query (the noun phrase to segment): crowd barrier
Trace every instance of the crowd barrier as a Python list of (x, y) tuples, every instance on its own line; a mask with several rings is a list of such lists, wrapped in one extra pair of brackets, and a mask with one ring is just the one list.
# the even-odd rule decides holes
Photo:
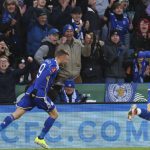
[[(119, 102), (147, 102), (149, 84), (142, 84), (132, 83), (130, 84), (109, 84), (111, 85), (103, 84), (76, 84), (76, 90), (77, 88), (79, 92), (87, 96), (88, 97), (87, 102), (92, 103), (90, 102), (103, 103)], [(24, 92), (25, 86), (19, 86), (19, 84), (16, 88), (16, 90), (17, 96)]]

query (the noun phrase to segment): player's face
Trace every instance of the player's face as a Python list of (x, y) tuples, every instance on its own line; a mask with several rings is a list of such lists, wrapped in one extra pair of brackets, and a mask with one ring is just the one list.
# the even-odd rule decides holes
[(59, 58), (61, 59), (61, 64), (67, 64), (69, 61), (69, 56), (67, 55), (63, 55)]

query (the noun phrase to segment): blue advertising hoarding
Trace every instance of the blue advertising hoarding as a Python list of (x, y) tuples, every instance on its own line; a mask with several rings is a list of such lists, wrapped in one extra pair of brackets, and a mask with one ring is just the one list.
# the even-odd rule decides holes
[[(46, 138), (48, 143), (51, 148), (87, 148), (112, 147), (144, 147), (149, 146), (150, 140), (150, 123), (147, 121), (145, 121), (138, 117), (134, 117), (134, 121), (127, 121), (127, 112), (130, 106), (131, 105), (125, 104), (126, 105), (120, 104), (84, 104), (82, 105), (58, 105), (57, 107), (59, 111), (59, 117), (49, 133)], [(38, 148), (38, 146), (34, 144), (34, 139), (40, 132), (45, 120), (49, 116), (44, 112), (36, 109), (31, 112), (26, 114), (19, 120), (18, 120), (12, 124), (7, 129), (0, 133), (0, 149), (23, 148)], [(14, 110), (14, 106), (2, 106), (0, 109), (0, 122), (7, 115)], [(138, 105), (144, 108), (146, 108), (145, 104)]]

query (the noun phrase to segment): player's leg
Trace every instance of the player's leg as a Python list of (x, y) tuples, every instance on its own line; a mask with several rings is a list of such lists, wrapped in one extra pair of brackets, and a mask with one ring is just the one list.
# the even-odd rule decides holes
[(47, 111), (49, 115), (49, 116), (46, 120), (44, 124), (44, 126), (41, 132), (38, 137), (35, 138), (35, 143), (36, 143), (45, 148), (48, 148), (48, 146), (45, 141), (44, 138), (45, 136), (49, 131), (53, 124), (57, 118), (58, 117), (58, 113), (56, 108), (52, 101), (48, 98), (44, 101), (43, 100), (43, 105), (41, 102), (40, 106), (37, 107), (40, 108), (41, 108)]
[(27, 110), (31, 110), (34, 106), (34, 104), (28, 95), (26, 95), (22, 97), (22, 98), (18, 103), (17, 101), (17, 105), (16, 103), (17, 107), (16, 111), (9, 116), (6, 117), (0, 125), (0, 131), (4, 129), (5, 128), (15, 120), (20, 118)]
[(20, 117), (27, 111), (21, 108), (17, 108), (15, 112), (8, 116), (6, 116), (2, 123), (0, 125), (0, 131), (4, 129), (15, 120), (20, 118)]
[(142, 118), (146, 120), (149, 120), (150, 122), (150, 112), (148, 111), (146, 110), (148, 109), (145, 109), (137, 108), (137, 115)]
[(45, 136), (48, 132), (57, 118), (58, 117), (58, 113), (56, 108), (54, 108), (51, 112), (47, 113), (49, 114), (49, 116), (46, 120), (44, 124), (44, 127), (41, 132), (39, 136), (37, 136), (41, 139), (44, 139)]

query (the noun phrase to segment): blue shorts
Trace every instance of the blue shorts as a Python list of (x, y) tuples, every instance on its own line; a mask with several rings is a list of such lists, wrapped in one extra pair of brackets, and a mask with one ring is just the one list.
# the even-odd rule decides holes
[(40, 109), (42, 109), (46, 111), (47, 112), (51, 112), (55, 107), (54, 103), (53, 103), (49, 97), (44, 98), (46, 99), (38, 98), (32, 99), (29, 97), (30, 96), (25, 94), (22, 98), (16, 105), (18, 107), (22, 108), (26, 110), (31, 110), (36, 106)]

